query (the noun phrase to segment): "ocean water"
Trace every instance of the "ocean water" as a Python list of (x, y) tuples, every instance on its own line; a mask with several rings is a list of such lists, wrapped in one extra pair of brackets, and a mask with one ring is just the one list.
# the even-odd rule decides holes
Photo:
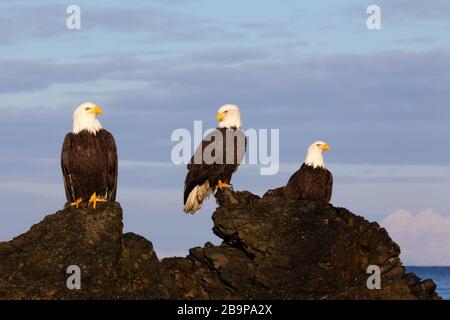
[(432, 279), (437, 286), (437, 292), (443, 299), (450, 300), (450, 267), (426, 267), (408, 266), (406, 268), (408, 272), (412, 272), (416, 274), (421, 280)]

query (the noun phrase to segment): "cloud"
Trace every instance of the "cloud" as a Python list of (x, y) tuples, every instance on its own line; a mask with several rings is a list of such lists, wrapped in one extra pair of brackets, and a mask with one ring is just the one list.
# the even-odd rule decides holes
[(60, 184), (52, 183), (41, 182), (21, 181), (2, 181), (0, 184), (0, 192), (13, 192), (17, 193), (30, 194), (41, 197), (51, 200), (60, 199), (63, 194), (63, 191)]
[[(160, 110), (180, 111), (185, 112), (188, 105), (207, 110), (227, 101), (236, 101), (247, 109), (260, 110), (271, 109), (275, 110), (270, 120), (281, 120), (289, 112), (301, 113), (303, 119), (319, 119), (328, 123), (352, 123), (346, 129), (363, 130), (376, 120), (383, 120), (382, 129), (396, 139), (397, 129), (404, 125), (427, 131), (443, 130), (439, 123), (443, 121), (442, 115), (448, 112), (447, 104), (449, 94), (445, 84), (450, 82), (449, 51), (434, 51), (415, 53), (396, 51), (373, 54), (353, 54), (325, 55), (287, 61), (273, 62), (267, 61), (251, 62), (247, 59), (264, 59), (253, 50), (230, 51), (223, 54), (205, 51), (199, 57), (213, 60), (230, 59), (236, 64), (204, 65), (193, 64), (192, 56), (169, 61), (146, 61), (134, 58), (117, 58), (105, 61), (89, 61), (74, 63), (62, 63), (50, 61), (2, 60), (0, 67), (4, 71), (0, 77), (0, 92), (7, 93), (26, 92), (63, 84), (73, 84), (76, 91), (83, 92), (82, 87), (100, 80), (116, 82), (113, 90), (103, 90), (103, 96), (109, 103), (119, 106), (133, 105), (135, 109), (147, 109), (151, 106)], [(428, 125), (427, 120), (435, 121), (433, 126)], [(307, 120), (305, 125), (316, 125)], [(263, 120), (269, 120), (266, 116), (259, 118)], [(198, 62), (199, 55), (193, 60)]]
[[(245, 58), (239, 66), (200, 66), (186, 67), (186, 61), (180, 66), (174, 63), (170, 66), (154, 69), (152, 73), (131, 74), (128, 79), (147, 81), (158, 84), (153, 90), (157, 90), (159, 86), (179, 85), (181, 89), (187, 88), (194, 99), (199, 99), (199, 89), (207, 89), (209, 95), (202, 94), (204, 101), (212, 95), (226, 95), (239, 96), (240, 100), (249, 101), (265, 107), (271, 106), (275, 103), (292, 107), (298, 107), (300, 103), (313, 103), (331, 110), (339, 110), (339, 114), (344, 114), (343, 110), (368, 113), (381, 113), (376, 115), (402, 111), (409, 108), (412, 113), (426, 111), (412, 106), (427, 103), (433, 106), (437, 106), (448, 99), (448, 93), (445, 83), (450, 79), (450, 67), (447, 62), (450, 57), (450, 53), (437, 51), (421, 53), (412, 53), (397, 51), (366, 55), (348, 54), (315, 56), (293, 61), (245, 63)], [(169, 98), (176, 99), (178, 94), (174, 92)], [(313, 108), (318, 114), (322, 111), (318, 108)], [(389, 103), (389, 106), (384, 106), (380, 103)], [(182, 89), (181, 94), (186, 97)]]
[[(218, 105), (231, 101), (242, 106), (245, 128), (280, 128), (282, 136), (282, 154), (288, 156), (281, 161), (293, 161), (304, 156), (304, 146), (319, 138), (326, 140), (336, 146), (340, 153), (329, 153), (335, 162), (366, 163), (402, 163), (407, 159), (410, 164), (442, 164), (447, 162), (447, 151), (442, 146), (442, 139), (450, 134), (445, 118), (450, 114), (447, 106), (450, 96), (446, 83), (450, 83), (450, 53), (446, 51), (413, 52), (392, 51), (373, 54), (348, 54), (315, 56), (291, 61), (271, 62), (267, 61), (239, 63), (235, 65), (192, 65), (186, 59), (181, 66), (176, 62), (138, 73), (120, 74), (120, 78), (141, 82), (142, 86), (130, 89), (116, 90), (108, 96), (108, 104), (118, 106), (132, 105), (137, 109), (158, 108), (167, 112), (167, 122), (176, 126), (191, 126), (194, 119), (208, 120)], [(296, 150), (283, 150), (294, 144)]]
[(0, 8), (0, 30), (3, 30), (0, 34), (0, 46), (15, 44), (26, 38), (32, 38), (41, 40), (45, 38), (52, 38), (67, 32), (65, 21), (66, 17), (65, 12), (66, 7), (62, 5), (57, 6), (55, 5), (42, 4), (38, 6), (29, 6), (29, 4), (18, 5), (15, 0), (13, 5), (9, 4), (5, 6), (3, 2)]
[[(450, 3), (446, 0), (435, 0), (430, 2), (419, 0), (380, 0), (375, 3), (381, 8), (382, 16), (398, 23), (402, 23), (406, 20), (417, 22), (418, 20), (428, 22), (435, 22), (439, 20), (447, 23), (450, 12)], [(363, 2), (357, 5), (352, 4), (346, 7), (345, 8), (344, 12), (360, 16), (365, 13), (365, 10), (370, 3), (365, 3)]]
[(433, 212), (430, 208), (416, 215), (411, 214), (408, 210), (399, 210), (386, 217), (380, 224), (386, 228), (392, 238), (400, 245), (402, 252), (402, 260), (407, 265), (425, 265), (429, 266), (436, 265), (450, 265), (450, 217), (445, 217)]
[(191, 55), (191, 60), (205, 63), (221, 63), (221, 65), (233, 63), (241, 63), (249, 61), (253, 61), (264, 60), (269, 57), (269, 53), (266, 49), (260, 48), (218, 48), (214, 49), (211, 49), (199, 51)]
[(393, 43), (398, 45), (399, 44), (403, 45), (404, 44), (428, 44), (433, 43), (438, 41), (438, 38), (427, 36), (423, 36), (425, 37), (408, 37), (396, 39), (393, 42)]
[[(298, 39), (298, 31), (292, 28), (293, 24), (286, 21), (280, 22), (275, 22), (266, 20), (264, 21), (247, 21), (239, 23), (238, 26), (243, 30), (249, 33), (254, 33), (262, 39), (275, 39), (284, 41), (287, 39)], [(301, 15), (303, 19), (305, 17), (300, 13), (296, 15), (296, 19), (299, 19)]]
[[(204, 17), (176, 12), (172, 9), (166, 10), (165, 8), (143, 2), (134, 6), (127, 6), (115, 4), (101, 5), (95, 3), (79, 4), (81, 9), (81, 30), (77, 31), (77, 34), (91, 39), (99, 36), (98, 32), (107, 32), (116, 36), (134, 36), (138, 34), (148, 41), (153, 40), (160, 42), (178, 41), (176, 42), (201, 41), (239, 37), (239, 32), (226, 30), (219, 22)], [(0, 35), (0, 45), (13, 45), (23, 43), (24, 39), (41, 41), (61, 36), (69, 37), (74, 35), (66, 27), (66, 19), (70, 16), (65, 12), (69, 4), (53, 4), (29, 5), (29, 3), (15, 3), (1, 6), (0, 17), (0, 27), (2, 31)]]
[(129, 169), (154, 169), (158, 170), (169, 169), (169, 170), (173, 169), (174, 165), (170, 162), (158, 161), (147, 161), (125, 160), (121, 160), (120, 165), (121, 167)]
[(129, 34), (129, 32), (143, 34), (147, 40), (156, 40), (165, 42), (170, 41), (204, 41), (214, 39), (218, 39), (232, 35), (217, 22), (203, 17), (198, 17), (194, 15), (181, 13), (149, 5), (140, 5), (139, 7), (107, 6), (99, 6), (91, 7), (87, 6), (84, 10), (83, 29), (88, 30), (95, 30), (112, 31), (118, 33), (125, 33)]
[(3, 71), (0, 75), (0, 94), (35, 91), (39, 89), (46, 89), (52, 85), (71, 84), (79, 85), (85, 83), (93, 82), (101, 79), (118, 77), (121, 73), (138, 72), (149, 67), (145, 62), (127, 58), (116, 58), (111, 60), (91, 62), (75, 62), (63, 63), (52, 60), (0, 60), (0, 67)]
[(447, 19), (450, 14), (450, 3), (446, 0), (435, 0), (431, 3), (419, 0), (398, 0), (394, 1), (386, 0), (380, 0), (379, 5), (387, 10), (387, 14), (393, 15), (394, 17), (399, 16), (411, 17), (421, 19), (428, 19), (433, 20), (438, 18), (442, 18)]
[(425, 183), (450, 182), (450, 166), (424, 165), (374, 165), (352, 164), (330, 164), (329, 166), (338, 177), (341, 183), (393, 183)]

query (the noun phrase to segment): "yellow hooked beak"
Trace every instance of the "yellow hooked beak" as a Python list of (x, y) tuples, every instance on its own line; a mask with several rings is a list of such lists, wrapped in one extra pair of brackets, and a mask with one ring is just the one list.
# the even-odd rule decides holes
[(101, 115), (103, 114), (103, 110), (100, 107), (96, 106), (92, 109), (92, 111), (91, 112), (96, 115)]
[(324, 144), (319, 148), (324, 151), (329, 151), (330, 150), (330, 146), (328, 144)]
[(224, 117), (223, 113), (219, 112), (218, 111), (216, 118), (218, 122), (221, 122), (222, 121)]

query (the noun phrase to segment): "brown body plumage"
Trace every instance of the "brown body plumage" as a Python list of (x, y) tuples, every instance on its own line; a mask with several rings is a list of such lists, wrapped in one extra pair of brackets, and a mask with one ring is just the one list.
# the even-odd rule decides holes
[[(229, 185), (232, 175), (236, 171), (244, 156), (246, 147), (246, 137), (241, 129), (233, 128), (217, 128), (204, 139), (187, 166), (188, 172), (185, 179), (184, 198), (184, 204), (187, 204), (190, 194), (196, 188), (198, 204), (194, 205), (193, 210), (184, 210), (192, 213), (199, 209), (204, 198), (215, 191), (215, 187), (220, 181)], [(205, 154), (209, 154), (208, 150), (212, 150), (213, 162), (205, 158)], [(220, 141), (214, 138), (219, 135), (223, 137)], [(199, 164), (195, 162), (195, 158), (202, 160)], [(199, 153), (204, 156), (200, 158)]]
[(289, 196), (298, 200), (309, 200), (330, 202), (332, 195), (333, 177), (330, 171), (323, 167), (315, 167), (305, 164), (303, 164), (300, 169), (295, 172), (291, 177), (287, 185), (287, 192)]
[(61, 163), (64, 180), (65, 191), (68, 204), (72, 203), (79, 199), (84, 201), (88, 201), (92, 194), (96, 193), (97, 197), (102, 198), (108, 201), (115, 201), (117, 188), (118, 161), (116, 145), (113, 136), (106, 129), (101, 129), (95, 134), (84, 130), (78, 133), (68, 133), (64, 140), (61, 157)]

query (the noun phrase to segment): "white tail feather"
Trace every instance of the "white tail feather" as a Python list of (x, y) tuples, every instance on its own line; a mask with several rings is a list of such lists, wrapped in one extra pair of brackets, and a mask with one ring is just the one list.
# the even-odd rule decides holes
[(213, 189), (210, 188), (209, 181), (207, 181), (201, 185), (197, 185), (190, 193), (186, 201), (184, 208), (184, 212), (193, 214), (202, 207), (202, 202), (203, 204), (204, 199), (214, 192)]

